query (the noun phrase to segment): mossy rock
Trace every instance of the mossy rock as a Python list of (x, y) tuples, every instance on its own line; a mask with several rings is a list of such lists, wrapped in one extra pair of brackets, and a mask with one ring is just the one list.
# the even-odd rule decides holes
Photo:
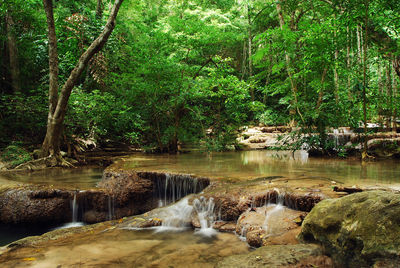
[(392, 158), (399, 157), (400, 155), (400, 138), (380, 138), (376, 139), (372, 139), (368, 141), (368, 152), (374, 156), (381, 158)]
[(400, 194), (383, 191), (369, 191), (350, 195), (337, 199), (330, 199), (324, 200), (317, 204), (307, 216), (302, 225), (302, 230), (299, 236), (300, 240), (308, 242), (317, 242), (323, 245), (329, 254), (331, 254), (339, 264), (348, 267), (370, 267), (382, 262), (389, 263), (394, 266), (400, 265)]

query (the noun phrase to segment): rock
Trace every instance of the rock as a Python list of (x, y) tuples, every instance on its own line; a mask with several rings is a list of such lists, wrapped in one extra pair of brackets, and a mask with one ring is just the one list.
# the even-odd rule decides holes
[(245, 236), (248, 232), (256, 230), (262, 230), (264, 226), (266, 215), (268, 208), (264, 207), (259, 207), (261, 208), (255, 208), (254, 211), (247, 211), (242, 214), (239, 218), (237, 222), (236, 228), (236, 232), (237, 234), (241, 234)]
[[(250, 253), (231, 256), (225, 258), (216, 265), (220, 268), (227, 267), (231, 268), (234, 267), (267, 267), (271, 268), (278, 267), (302, 267), (300, 265), (304, 263), (308, 266), (302, 266), (305, 267), (333, 267), (331, 259), (323, 255), (322, 250), (318, 245), (310, 244), (299, 244), (295, 245), (277, 245), (261, 247)], [(313, 262), (320, 265), (318, 266), (314, 266)]]
[(221, 232), (234, 232), (236, 228), (236, 223), (234, 222), (216, 221), (215, 223), (214, 221), (212, 228), (219, 230)]
[(328, 199), (323, 201), (316, 205), (304, 220), (299, 238), (304, 241), (315, 241), (322, 244), (331, 255), (342, 265), (350, 267), (367, 267), (381, 263), (390, 263), (398, 267), (400, 263), (400, 194), (383, 191), (372, 191), (353, 194), (337, 199)]
[(247, 232), (246, 237), (246, 242), (252, 247), (261, 247), (263, 244), (263, 238), (266, 232), (262, 229), (256, 229), (258, 230), (254, 230)]
[(44, 223), (48, 224), (49, 222), (54, 223), (66, 222), (70, 220), (71, 216), (70, 201), (70, 193), (66, 191), (57, 190), (49, 188), (39, 188), (31, 186), (27, 187), (16, 187), (0, 193), (0, 223), (11, 223), (16, 224), (27, 223), (31, 224)]
[(246, 237), (246, 240), (251, 247), (259, 247), (263, 245), (286, 244), (298, 244), (296, 237), (300, 231), (300, 227), (298, 223), (307, 213), (290, 209), (282, 206), (271, 205), (267, 207), (256, 208), (252, 211), (247, 211), (241, 215), (237, 222), (236, 229), (236, 233)]
[(400, 156), (400, 138), (376, 138), (368, 141), (367, 145), (368, 147), (368, 152), (371, 154), (380, 158), (387, 158), (396, 157)]
[(83, 221), (90, 224), (99, 222), (108, 220), (107, 219), (107, 217), (106, 213), (93, 210), (88, 210), (90, 211), (86, 211), (83, 216)]

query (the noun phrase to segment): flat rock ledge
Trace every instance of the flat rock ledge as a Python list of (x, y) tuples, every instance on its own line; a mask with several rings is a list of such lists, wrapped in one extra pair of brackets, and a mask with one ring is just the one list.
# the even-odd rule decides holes
[(225, 268), (246, 268), (267, 267), (271, 268), (284, 267), (326, 267), (324, 268), (335, 267), (330, 258), (324, 255), (321, 247), (313, 244), (298, 244), (296, 245), (277, 245), (265, 246), (257, 249), (251, 253), (231, 256), (224, 259), (217, 264), (216, 267)]

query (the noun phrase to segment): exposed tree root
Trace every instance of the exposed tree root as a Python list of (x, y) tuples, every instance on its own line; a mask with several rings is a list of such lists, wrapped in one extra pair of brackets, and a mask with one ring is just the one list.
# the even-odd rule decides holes
[(371, 155), (370, 155), (366, 152), (362, 152), (362, 161), (371, 161), (375, 160), (375, 157)]
[(56, 156), (52, 155), (50, 156), (44, 157), (30, 161), (23, 163), (19, 165), (14, 169), (19, 170), (33, 170), (42, 169), (48, 167), (57, 167), (74, 168), (75, 166), (60, 156)]

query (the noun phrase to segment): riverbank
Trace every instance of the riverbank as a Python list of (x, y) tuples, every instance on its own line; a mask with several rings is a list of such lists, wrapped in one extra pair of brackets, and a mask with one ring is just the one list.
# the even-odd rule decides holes
[[(300, 128), (293, 128), (282, 126), (273, 127), (257, 126), (250, 126), (248, 127), (243, 127), (239, 135), (237, 140), (244, 150), (307, 150), (310, 156), (323, 157), (335, 157), (346, 158), (348, 157), (361, 158), (362, 145), (364, 138), (363, 134), (358, 131), (355, 131), (347, 127), (343, 127), (335, 129), (329, 129), (326, 133), (323, 142), (325, 147), (321, 147), (319, 133), (308, 134), (302, 133)], [(377, 160), (394, 158), (395, 159), (400, 158), (400, 133), (394, 132), (372, 132), (366, 137), (367, 141), (367, 151), (370, 156), (370, 160)]]

